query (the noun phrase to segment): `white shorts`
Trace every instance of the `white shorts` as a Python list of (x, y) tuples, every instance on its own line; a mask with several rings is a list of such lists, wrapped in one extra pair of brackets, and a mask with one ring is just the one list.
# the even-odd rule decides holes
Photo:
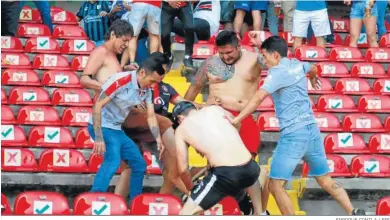
[(327, 11), (327, 9), (323, 9), (321, 10), (309, 11), (305, 11), (295, 10), (293, 20), (293, 27), (292, 36), (305, 38), (307, 37), (308, 29), (310, 22), (313, 29), (314, 35), (316, 37), (326, 36), (331, 34), (329, 19)]
[(161, 8), (155, 6), (147, 3), (141, 3), (137, 2), (132, 4), (132, 9), (130, 13), (126, 14), (121, 18), (125, 20), (126, 20), (132, 25), (134, 32), (134, 36), (138, 36), (146, 20), (148, 32), (154, 35), (160, 35), (160, 26)]

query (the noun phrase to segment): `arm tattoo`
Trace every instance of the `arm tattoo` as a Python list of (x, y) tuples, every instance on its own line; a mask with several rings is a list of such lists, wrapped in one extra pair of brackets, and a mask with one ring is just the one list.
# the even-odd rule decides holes
[(192, 81), (191, 85), (198, 86), (202, 86), (206, 84), (208, 80), (207, 74), (208, 70), (208, 60), (204, 60), (201, 65), (198, 69), (195, 76), (194, 77)]
[[(101, 123), (101, 109), (96, 109), (96, 108), (94, 105), (93, 112), (93, 124), (95, 136), (95, 141), (103, 141), (103, 137)], [(106, 98), (107, 97), (105, 93), (102, 93), (97, 102), (98, 102)]]
[(155, 139), (156, 141), (158, 137), (159, 137), (160, 133), (159, 127), (154, 127), (156, 126), (153, 127), (150, 129), (152, 134)]
[(257, 62), (260, 66), (261, 68), (265, 68), (264, 62), (264, 58), (262, 54), (259, 54), (257, 58)]
[(222, 78), (222, 80), (226, 81), (226, 80), (230, 79), (234, 76), (235, 70), (235, 64), (229, 65), (226, 64), (218, 57), (213, 56), (210, 60), (209, 63), (209, 73), (213, 75), (214, 76)]

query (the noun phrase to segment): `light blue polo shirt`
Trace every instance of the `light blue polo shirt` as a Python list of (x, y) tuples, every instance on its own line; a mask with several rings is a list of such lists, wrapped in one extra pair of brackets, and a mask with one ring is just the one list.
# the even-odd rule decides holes
[[(113, 75), (104, 83), (102, 87), (102, 91), (99, 97), (104, 93), (111, 98), (111, 101), (102, 107), (101, 116), (102, 127), (109, 128), (117, 130), (121, 130), (122, 125), (129, 113), (132, 107), (140, 104), (144, 101), (149, 104), (153, 103), (152, 102), (152, 89), (141, 89), (139, 88), (136, 76), (136, 71), (129, 72), (120, 72)], [(90, 119), (89, 124), (94, 125), (91, 117)]]
[(306, 125), (312, 124), (316, 122), (310, 101), (308, 93), (306, 73), (310, 70), (310, 65), (306, 62), (301, 62), (295, 59), (282, 58), (278, 65), (269, 69), (268, 74), (261, 88), (271, 94), (273, 99), (277, 118), (279, 122), (281, 134), (288, 134)]

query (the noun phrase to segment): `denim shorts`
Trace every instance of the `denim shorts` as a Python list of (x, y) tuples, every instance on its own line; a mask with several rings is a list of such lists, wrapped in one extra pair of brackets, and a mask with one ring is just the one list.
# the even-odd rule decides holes
[[(365, 1), (360, 1), (362, 2), (353, 2), (352, 5), (350, 14), (350, 18), (358, 19), (362, 19), (364, 18), (365, 8)], [(372, 8), (372, 13), (371, 11), (372, 17), (376, 17), (378, 16), (378, 12), (377, 5), (376, 2)]]
[(228, 0), (224, 1), (220, 1), (221, 12), (221, 16), (220, 23), (223, 24), (228, 23), (232, 23), (234, 20), (234, 13), (233, 15), (234, 7), (234, 1), (232, 0)]
[(155, 6), (147, 3), (136, 2), (138, 3), (133, 3), (131, 12), (123, 16), (122, 15), (122, 19), (127, 20), (132, 26), (134, 30), (134, 36), (138, 36), (146, 21), (148, 31), (152, 34), (155, 35), (160, 35), (160, 26), (161, 8)]
[(235, 1), (234, 5), (234, 9), (239, 9), (244, 10), (248, 12), (254, 11), (256, 10), (263, 11), (267, 11), (268, 7), (268, 1), (262, 1), (256, 0), (258, 1)]
[(326, 156), (318, 125), (315, 123), (303, 127), (290, 133), (282, 135), (273, 154), (273, 158), (271, 163), (270, 178), (284, 180), (290, 180), (297, 165), (302, 159), (308, 164), (310, 170), (308, 175), (313, 177), (322, 176), (329, 172)]

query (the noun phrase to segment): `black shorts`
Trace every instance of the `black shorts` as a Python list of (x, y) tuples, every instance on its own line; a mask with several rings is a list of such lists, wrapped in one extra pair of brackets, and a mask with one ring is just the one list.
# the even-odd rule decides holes
[(223, 166), (219, 167), (211, 168), (207, 176), (192, 190), (191, 195), (191, 199), (197, 203), (204, 211), (212, 207), (225, 197), (228, 196), (236, 197), (238, 193), (242, 190), (251, 186), (257, 181), (260, 173), (260, 169), (258, 164), (254, 160), (250, 160), (247, 164), (238, 166)]

